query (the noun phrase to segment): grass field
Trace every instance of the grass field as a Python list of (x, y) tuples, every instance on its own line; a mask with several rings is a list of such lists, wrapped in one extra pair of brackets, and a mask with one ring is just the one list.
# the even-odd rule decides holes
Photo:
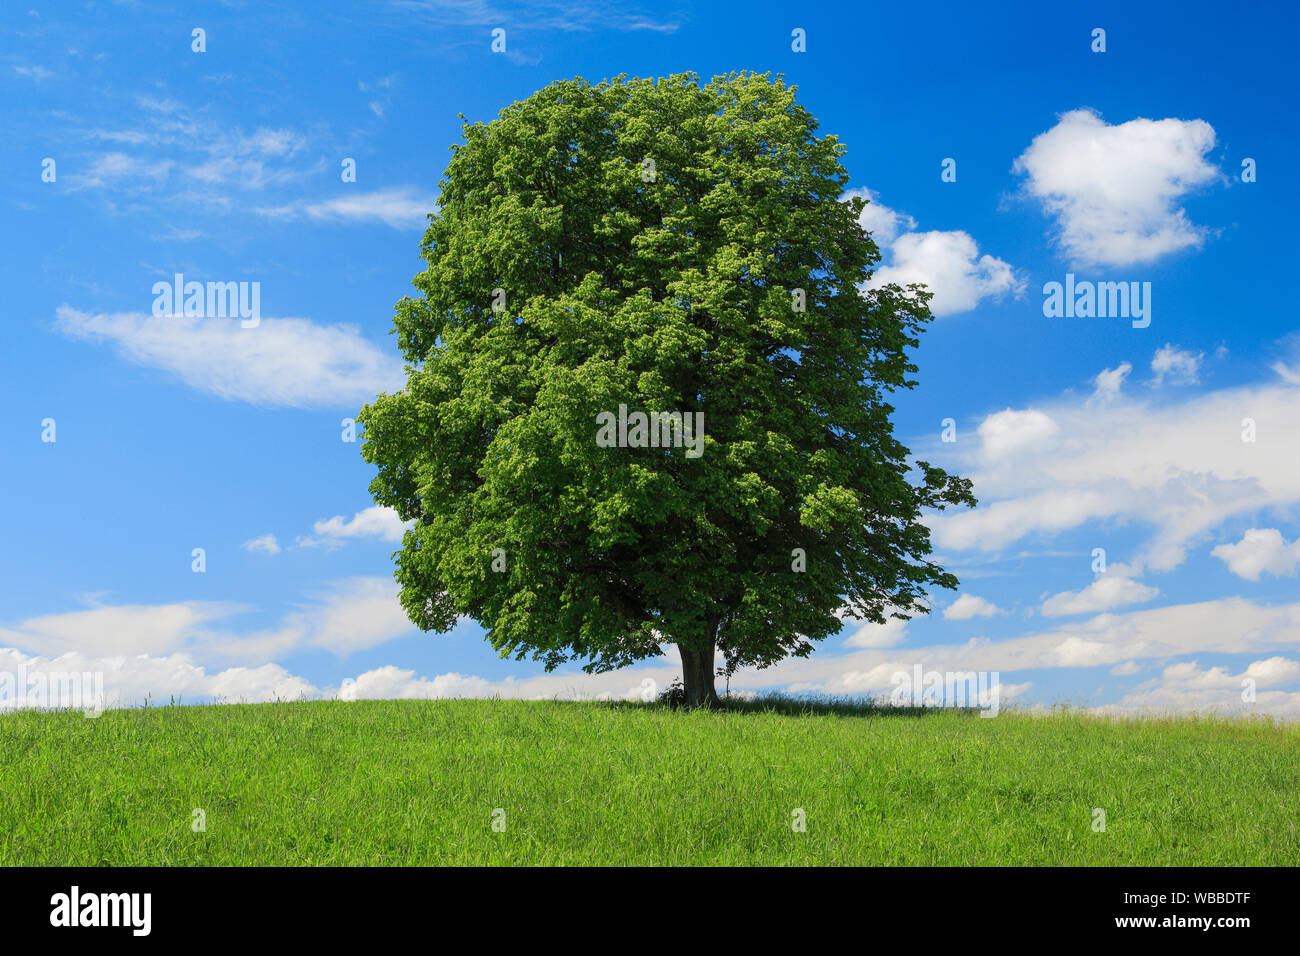
[[(676, 712), (654, 705), (463, 700), (318, 702), (119, 710), (90, 720), (77, 713), (23, 712), (0, 716), (0, 864), (82, 865), (461, 864), (941, 864), (1296, 865), (1299, 861), (1300, 728), (1259, 721), (1200, 719), (1112, 721), (1072, 714), (1036, 717), (1007, 711), (992, 720), (960, 712), (900, 713), (751, 706), (737, 713)], [(1094, 832), (1094, 807), (1105, 810), (1105, 832)], [(796, 808), (804, 811), (806, 831), (795, 831)], [(196, 833), (195, 809), (203, 809), (205, 830)]]

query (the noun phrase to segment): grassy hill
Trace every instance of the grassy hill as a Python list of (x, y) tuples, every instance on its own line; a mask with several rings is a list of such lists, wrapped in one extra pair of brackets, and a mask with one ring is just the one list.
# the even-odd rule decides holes
[[(75, 713), (19, 713), (0, 716), (0, 865), (461, 864), (1248, 864), (1300, 864), (1294, 797), (1300, 790), (1300, 728), (1259, 721), (1200, 719), (1110, 721), (1073, 714), (1034, 717), (1005, 711), (994, 720), (957, 712), (897, 713), (831, 707), (798, 714), (793, 707), (710, 714), (622, 704), (458, 700), (317, 702), (122, 710), (92, 720)], [(1105, 810), (1105, 832), (1093, 832), (1094, 807)], [(804, 811), (806, 831), (795, 831), (796, 809)]]

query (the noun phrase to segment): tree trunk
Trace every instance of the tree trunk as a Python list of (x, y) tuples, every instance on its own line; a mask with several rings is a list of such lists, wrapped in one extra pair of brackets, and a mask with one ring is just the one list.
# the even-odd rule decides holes
[(703, 650), (683, 644), (678, 645), (682, 660), (684, 692), (686, 706), (691, 708), (703, 706), (715, 709), (722, 707), (716, 692), (714, 681), (714, 639), (710, 634)]

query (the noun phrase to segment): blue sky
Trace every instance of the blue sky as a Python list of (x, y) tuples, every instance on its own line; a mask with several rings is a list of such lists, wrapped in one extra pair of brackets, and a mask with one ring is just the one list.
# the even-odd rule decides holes
[[(0, 18), (0, 87), (5, 131), (2, 253), (8, 336), (0, 357), (4, 466), (0, 471), (0, 668), (103, 670), (114, 700), (331, 696), (350, 678), (362, 696), (623, 694), (676, 673), (674, 657), (598, 679), (497, 659), (472, 621), (443, 636), (414, 631), (397, 608), (390, 568), (400, 524), (370, 506), (370, 472), (341, 426), (376, 391), (402, 384), (390, 310), (421, 266), (416, 247), (462, 114), (481, 122), (556, 78), (752, 70), (784, 73), (823, 128), (845, 142), (852, 188), (874, 198), (863, 218), (886, 253), (880, 279), (930, 280), (938, 316), (918, 350), (920, 388), (899, 398), (896, 431), (917, 454), (974, 478), (980, 508), (933, 521), (936, 552), (963, 582), (926, 617), (882, 628), (851, 623), (807, 660), (737, 676), (732, 687), (840, 693), (886, 692), (900, 667), (999, 671), (1007, 695), (1028, 707), (1063, 701), (1115, 710), (1218, 709), (1300, 716), (1300, 519), (1300, 346), (1290, 292), (1297, 206), (1293, 11), (1280, 3), (1239, 11), (1202, 3), (1145, 11), (1117, 3), (1048, 11), (1040, 5), (844, 5), (374, 2), (362, 15), (342, 4), (140, 3), (8, 4)], [(259, 282), (261, 325), (153, 317), (153, 285), (178, 273), (197, 281)], [(1150, 320), (1045, 317), (1043, 285), (1077, 280), (1150, 283)], [(492, 29), (505, 29), (506, 52), (491, 52)], [(356, 182), (341, 181), (343, 160), (356, 160)], [(941, 180), (944, 159), (956, 160), (956, 182)], [(1094, 548), (1106, 549), (1106, 572), (1094, 572)], [(192, 570), (192, 549), (204, 548), (206, 570)]]

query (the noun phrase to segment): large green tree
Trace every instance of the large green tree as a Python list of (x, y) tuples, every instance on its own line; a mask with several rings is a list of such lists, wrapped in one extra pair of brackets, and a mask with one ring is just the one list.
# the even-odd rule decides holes
[[(908, 352), (930, 315), (924, 288), (861, 290), (880, 254), (858, 222), (863, 200), (839, 201), (848, 181), (835, 136), (816, 136), (817, 124), (781, 79), (742, 72), (701, 84), (695, 76), (551, 84), (486, 124), (468, 123), (441, 182), (441, 200), (420, 246), (427, 268), (412, 280), (420, 295), (397, 303), (394, 329), (410, 375), (403, 391), (379, 396), (361, 411), (364, 459), (378, 466), (373, 498), (414, 523), (396, 557), (402, 602), (418, 627), (444, 631), (461, 615), (476, 619), (502, 656), (535, 656), (550, 668), (576, 658), (591, 672), (617, 668), (679, 648), (688, 703), (716, 705), (715, 664), (767, 666), (789, 655), (805, 656), (848, 617), (877, 621), (924, 611), (927, 586), (956, 587), (956, 579), (932, 562), (922, 509), (974, 503), (969, 482), (918, 461), (893, 437), (888, 392), (914, 386)], [(597, 432), (622, 407), (631, 420), (638, 411), (704, 416), (702, 446), (608, 447)]]

